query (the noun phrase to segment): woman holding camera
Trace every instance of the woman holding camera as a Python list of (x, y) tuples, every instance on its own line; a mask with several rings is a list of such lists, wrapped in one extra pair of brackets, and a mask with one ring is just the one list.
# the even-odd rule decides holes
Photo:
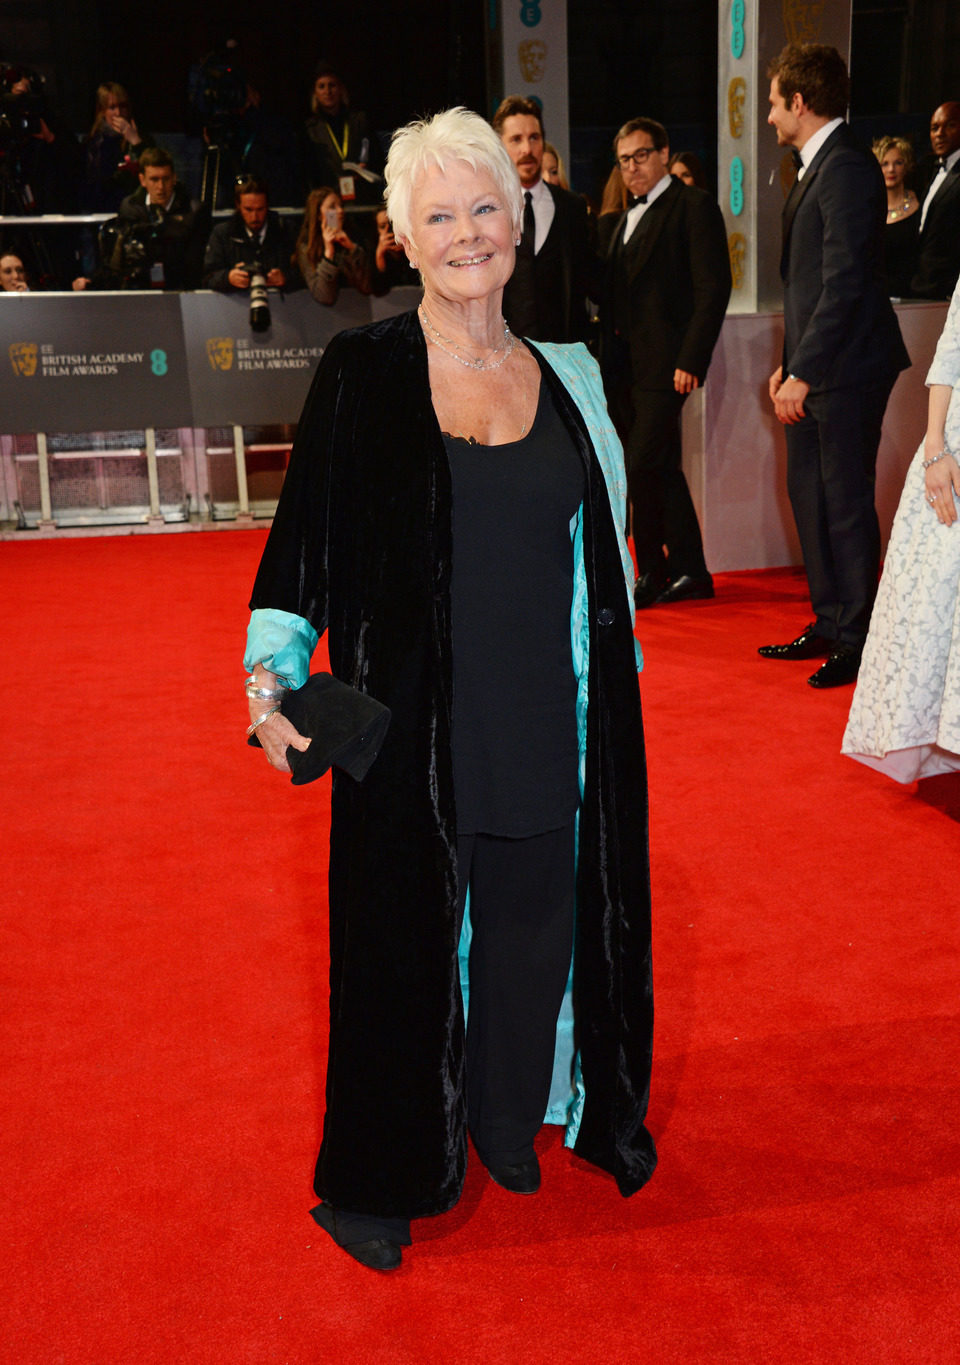
[(346, 230), (343, 203), (331, 187), (321, 187), (310, 192), (293, 259), (311, 294), (318, 303), (332, 305), (336, 302), (341, 285), (352, 287), (365, 295), (373, 292), (370, 264), (366, 251), (351, 239)]

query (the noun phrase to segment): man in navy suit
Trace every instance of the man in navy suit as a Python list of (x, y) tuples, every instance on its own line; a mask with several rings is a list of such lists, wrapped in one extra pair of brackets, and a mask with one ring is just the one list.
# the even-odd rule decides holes
[(925, 164), (920, 194), (921, 210), (918, 259), (910, 291), (913, 298), (950, 299), (960, 273), (960, 102), (951, 101), (940, 105), (931, 117), (930, 136), (933, 158)]
[(775, 128), (779, 145), (793, 148), (799, 174), (784, 205), (781, 273), (784, 283), (784, 361), (770, 378), (769, 390), (777, 418), (786, 426), (788, 490), (798, 530), (815, 618), (793, 642), (760, 648), (763, 657), (785, 659), (825, 659), (808, 681), (818, 689), (855, 681), (877, 586), (881, 540), (874, 502), (875, 467), (885, 407), (897, 375), (910, 364), (888, 296), (882, 260), (886, 194), (877, 160), (854, 141), (844, 121), (850, 91), (846, 64), (835, 48), (816, 44), (788, 44), (770, 66), (769, 123)]
[(624, 443), (637, 571), (634, 599), (637, 608), (714, 597), (713, 583), (705, 562), (700, 527), (681, 466), (681, 410), (686, 397), (703, 382), (722, 325), (732, 285), (724, 220), (713, 197), (667, 173), (670, 154), (666, 130), (658, 121), (640, 116), (625, 123), (614, 139), (615, 152), (630, 202), (610, 240), (601, 312), (603, 376), (611, 414)]
[(540, 106), (524, 96), (511, 95), (502, 100), (491, 122), (517, 168), (524, 194), (524, 217), (522, 237), (518, 246), (515, 271), (504, 291), (503, 313), (514, 334), (535, 340), (563, 342), (586, 340), (588, 332), (588, 295), (596, 296), (599, 285), (599, 265), (592, 246), (585, 200), (542, 179), (544, 131)]

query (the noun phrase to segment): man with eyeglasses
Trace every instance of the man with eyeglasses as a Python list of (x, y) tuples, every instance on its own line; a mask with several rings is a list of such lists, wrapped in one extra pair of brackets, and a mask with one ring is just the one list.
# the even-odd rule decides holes
[(624, 443), (637, 571), (634, 599), (637, 608), (714, 597), (713, 582), (705, 563), (700, 528), (682, 469), (680, 414), (688, 394), (702, 385), (722, 323), (732, 284), (724, 223), (718, 204), (706, 193), (668, 174), (670, 154), (666, 129), (656, 120), (640, 117), (629, 120), (616, 135), (613, 147), (630, 202), (610, 242), (601, 315), (603, 346), (602, 365), (610, 410)]

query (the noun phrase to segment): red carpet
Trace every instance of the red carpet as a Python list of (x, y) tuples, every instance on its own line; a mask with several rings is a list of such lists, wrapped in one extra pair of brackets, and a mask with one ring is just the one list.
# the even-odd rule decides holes
[(719, 576), (717, 599), (641, 614), (650, 773), (658, 1022), (651, 1120), (662, 1162), (653, 1182), (631, 1201), (561, 1147), (558, 1129), (542, 1130), (543, 1191), (533, 1200), (507, 1195), (471, 1164), (463, 1200), (451, 1214), (415, 1226), (415, 1243), (395, 1277), (364, 1273), (328, 1242), (307, 1216), (321, 1111), (325, 988), (324, 902), (326, 785), (294, 790), (245, 745), (240, 660), (249, 589), (264, 534), (260, 531), (0, 545), (7, 669), (2, 750), (4, 809), (5, 1175), (3, 1360), (34, 1365), (368, 1362), (851, 1362), (953, 1362), (960, 1358), (960, 1161), (957, 1015), (960, 792), (952, 778), (904, 789), (838, 755), (850, 689), (818, 695), (803, 682), (811, 666), (758, 660), (756, 645), (789, 638), (808, 620), (802, 577), (790, 571)]

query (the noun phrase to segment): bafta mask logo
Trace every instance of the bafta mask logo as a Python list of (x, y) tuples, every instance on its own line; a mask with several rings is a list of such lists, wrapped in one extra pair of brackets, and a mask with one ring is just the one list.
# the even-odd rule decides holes
[(744, 128), (744, 110), (746, 90), (746, 83), (743, 77), (735, 77), (730, 83), (728, 89), (728, 113), (730, 134), (732, 138), (738, 139), (742, 136)]
[(9, 346), (9, 354), (13, 369), (15, 374), (25, 377), (31, 377), (36, 373), (38, 357), (38, 346), (34, 343), (14, 343)]
[(732, 279), (733, 289), (738, 290), (743, 287), (745, 272), (746, 240), (742, 233), (736, 232), (730, 234), (728, 238), (728, 247)]
[(523, 79), (527, 83), (533, 84), (541, 81), (545, 75), (547, 51), (547, 44), (541, 40), (535, 39), (529, 39), (520, 43), (518, 47), (518, 59)]
[(216, 371), (224, 372), (229, 371), (232, 367), (234, 355), (234, 346), (233, 339), (228, 337), (213, 337), (206, 340), (206, 350), (211, 367)]
[(783, 7), (784, 28), (788, 42), (795, 43), (803, 43), (820, 41), (822, 37), (822, 25), (825, 0), (784, 0)]

